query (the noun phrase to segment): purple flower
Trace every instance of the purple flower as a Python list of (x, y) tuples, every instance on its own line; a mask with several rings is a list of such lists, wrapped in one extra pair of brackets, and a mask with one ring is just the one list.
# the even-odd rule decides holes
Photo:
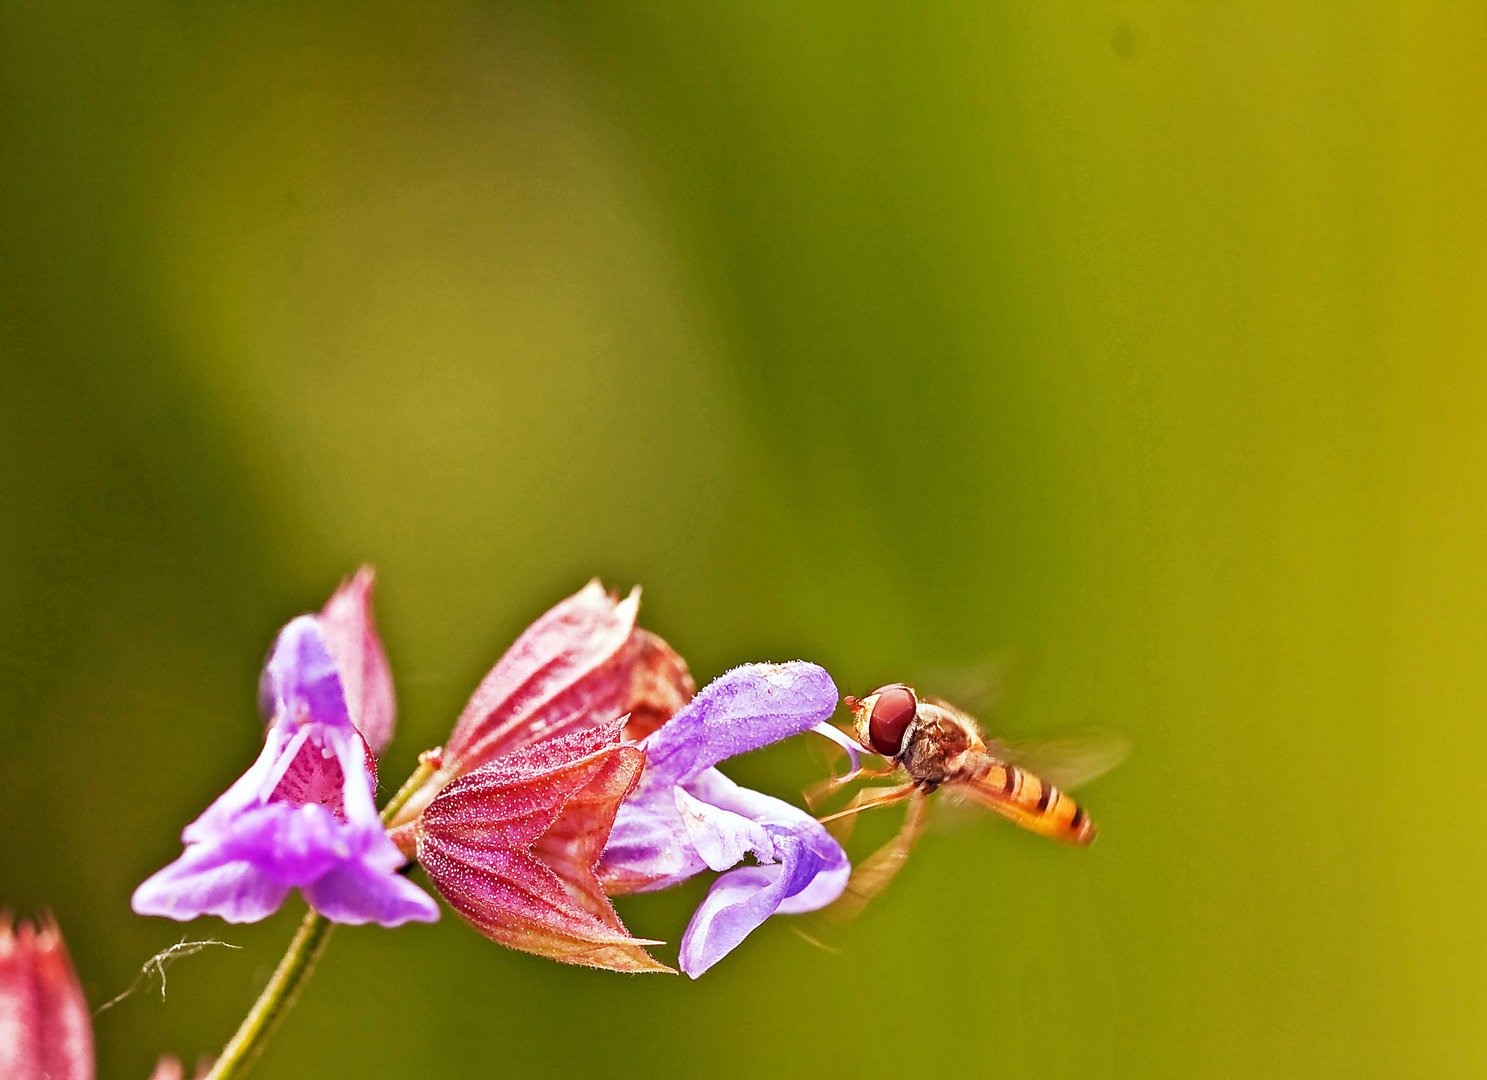
[(439, 908), (428, 895), (396, 872), (406, 860), (386, 834), (374, 804), (374, 766), (369, 748), (347, 700), (371, 711), (368, 734), (382, 743), (391, 731), (391, 687), (366, 603), (371, 578), (364, 573), (343, 587), (327, 608), (329, 614), (348, 593), (341, 621), (306, 615), (291, 621), (280, 634), (265, 669), (260, 695), (271, 718), (263, 751), (248, 771), (182, 832), (185, 853), (139, 886), (131, 902), (136, 913), (188, 920), (208, 913), (236, 923), (258, 921), (279, 908), (291, 888), (299, 888), (312, 908), (336, 922), (393, 926), (409, 921), (435, 921)]
[[(646, 753), (645, 771), (633, 795), (621, 806), (599, 866), (600, 878), (610, 895), (666, 888), (705, 870), (724, 871), (694, 915), (681, 943), (680, 967), (694, 979), (735, 948), (771, 914), (813, 911), (832, 903), (845, 888), (851, 868), (844, 850), (814, 818), (789, 803), (736, 785), (715, 768), (721, 761), (815, 728), (835, 710), (838, 693), (828, 673), (813, 664), (796, 662), (784, 664), (753, 664), (733, 669), (704, 688), (688, 705), (640, 744)], [(730, 869), (751, 854), (757, 864)]]

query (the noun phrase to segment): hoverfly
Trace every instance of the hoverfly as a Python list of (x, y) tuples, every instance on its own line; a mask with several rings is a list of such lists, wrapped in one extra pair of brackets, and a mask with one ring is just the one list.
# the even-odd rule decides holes
[(1082, 847), (1092, 842), (1097, 830), (1085, 809), (1063, 790), (1100, 776), (1124, 759), (1128, 747), (1124, 739), (1103, 732), (1022, 747), (984, 739), (974, 718), (939, 698), (921, 698), (911, 686), (898, 683), (882, 686), (865, 698), (846, 697), (859, 746), (887, 760), (885, 768), (858, 769), (855, 752), (853, 772), (819, 785), (807, 795), (812, 801), (856, 778), (886, 778), (902, 773), (904, 781), (894, 786), (868, 788), (857, 792), (844, 809), (819, 819), (825, 823), (872, 808), (910, 800), (903, 825), (895, 837), (853, 871), (845, 906), (860, 908), (889, 882), (907, 857), (925, 824), (928, 796), (943, 787), (1005, 817), (1030, 832)]

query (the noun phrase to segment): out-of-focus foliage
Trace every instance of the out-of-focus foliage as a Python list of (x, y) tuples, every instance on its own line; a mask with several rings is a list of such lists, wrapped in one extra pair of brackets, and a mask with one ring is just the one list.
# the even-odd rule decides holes
[[(487, 665), (531, 617), (593, 575), (646, 585), (645, 617), (708, 678), (736, 661), (804, 657), (826, 664), (849, 691), (904, 677), (935, 689), (1010, 655), (1009, 687), (994, 726), (1015, 733), (1101, 723), (1131, 735), (1136, 756), (1088, 794), (1103, 838), (1080, 853), (963, 816), (929, 836), (901, 881), (826, 953), (774, 922), (700, 982), (578, 972), (499, 950), (450, 917), (433, 928), (345, 930), (262, 1066), (266, 1076), (825, 1076), (860, 1056), (860, 1075), (1463, 1076), (1486, 1060), (1481, 767), (1487, 754), (1487, 311), (1485, 15), (1430, 5), (1283, 4), (863, 5), (96, 5), (6, 5), (0, 35), (0, 904), (55, 909), (93, 1002), (113, 997), (182, 927), (129, 914), (129, 890), (177, 850), (177, 833), (256, 753), (255, 669), (275, 630), (364, 560), (378, 565), (380, 619), (400, 685), (400, 729), (384, 763), (384, 790), (440, 739)], [(161, 1050), (189, 1057), (220, 1047), (291, 933), (289, 914), (255, 928), (187, 927), (241, 945), (174, 966), (167, 999), (133, 997), (98, 1018), (104, 1075), (143, 1076)], [(677, 939), (697, 889), (624, 902), (635, 933)], [(744, 782), (788, 794), (820, 768), (789, 746), (735, 770)], [(862, 825), (864, 849), (892, 824)]]

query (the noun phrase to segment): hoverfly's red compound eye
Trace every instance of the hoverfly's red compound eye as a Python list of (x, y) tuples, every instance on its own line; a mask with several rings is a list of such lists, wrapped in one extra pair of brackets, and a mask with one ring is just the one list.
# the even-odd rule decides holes
[(905, 732), (917, 713), (917, 699), (910, 688), (901, 684), (892, 684), (875, 691), (877, 699), (873, 707), (868, 726), (868, 740), (873, 750), (885, 757), (894, 758), (899, 754)]

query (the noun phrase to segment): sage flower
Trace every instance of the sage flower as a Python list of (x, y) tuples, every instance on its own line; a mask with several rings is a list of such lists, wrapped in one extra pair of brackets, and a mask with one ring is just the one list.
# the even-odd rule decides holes
[(132, 901), (135, 912), (186, 921), (208, 913), (236, 923), (258, 921), (278, 909), (291, 889), (298, 888), (312, 908), (335, 922), (395, 926), (410, 921), (435, 921), (439, 911), (432, 898), (396, 872), (406, 861), (385, 832), (374, 803), (375, 769), (369, 738), (381, 746), (392, 731), (392, 693), (385, 660), (369, 614), (370, 575), (365, 572), (342, 587), (321, 616), (299, 616), (282, 630), (268, 661), (260, 687), (260, 701), (270, 718), (263, 750), (249, 770), (182, 832), (185, 853), (137, 887)]
[[(715, 767), (725, 760), (818, 727), (835, 710), (838, 694), (829, 674), (814, 664), (795, 662), (783, 664), (753, 664), (733, 669), (702, 689), (688, 705), (639, 744), (647, 759), (640, 783), (620, 808), (599, 865), (599, 877), (610, 895), (667, 888), (706, 870), (724, 871), (694, 914), (681, 942), (680, 967), (693, 979), (729, 953), (772, 914), (802, 913), (825, 907), (843, 893), (851, 868), (842, 846), (812, 816), (787, 802), (735, 784)], [(736, 865), (751, 855), (754, 865)]]

